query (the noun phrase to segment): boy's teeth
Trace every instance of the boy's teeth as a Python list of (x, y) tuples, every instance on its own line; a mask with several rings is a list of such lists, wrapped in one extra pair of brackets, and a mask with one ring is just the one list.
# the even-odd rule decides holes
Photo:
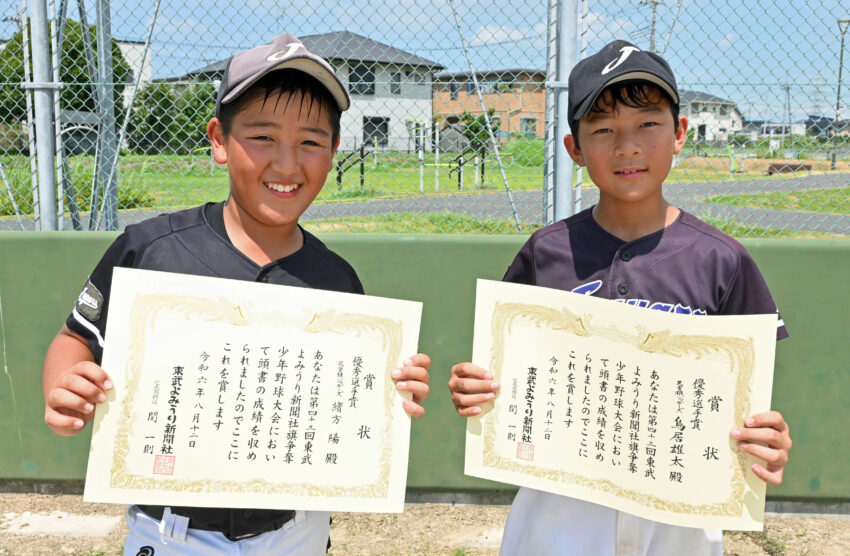
[(266, 186), (278, 192), (290, 192), (298, 188), (300, 186), (297, 184), (286, 184), (266, 183)]

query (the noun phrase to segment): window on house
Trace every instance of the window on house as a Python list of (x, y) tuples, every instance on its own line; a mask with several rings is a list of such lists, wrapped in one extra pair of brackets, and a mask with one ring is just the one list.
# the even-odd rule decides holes
[(727, 116), (728, 114), (728, 107), (725, 105), (720, 105), (719, 110), (719, 115), (722, 116)]
[(450, 99), (453, 100), (458, 100), (458, 93), (460, 88), (460, 84), (456, 82), (452, 81), (450, 84)]
[(390, 89), (390, 93), (394, 95), (400, 95), (401, 91), (402, 73), (400, 72), (396, 72), (391, 75)]
[(349, 91), (351, 94), (370, 95), (374, 95), (375, 91), (375, 73), (373, 67), (365, 64), (359, 64), (351, 68), (349, 75)]
[(537, 119), (532, 117), (522, 117), (520, 124), (520, 132), (522, 136), (529, 137), (536, 137), (536, 133)]
[(363, 116), (363, 142), (368, 145), (373, 145), (376, 140), (379, 145), (385, 146), (388, 144), (389, 126), (389, 118), (383, 117), (371, 117)]

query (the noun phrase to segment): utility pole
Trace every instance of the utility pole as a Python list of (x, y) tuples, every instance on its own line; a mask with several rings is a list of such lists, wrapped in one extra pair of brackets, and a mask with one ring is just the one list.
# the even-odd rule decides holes
[(845, 36), (850, 24), (850, 18), (838, 20), (839, 29), (841, 34), (841, 40), (838, 77), (837, 96), (835, 114), (835, 119), (833, 125), (833, 149), (831, 163), (831, 169), (836, 169), (837, 153), (837, 138), (840, 107), (840, 102), (841, 86), (843, 63), (843, 56)]
[(651, 6), (652, 10), (651, 26), (650, 37), (650, 50), (657, 53), (655, 36), (656, 34), (657, 12), (657, 5), (662, 4), (661, 0), (643, 0), (643, 5), (647, 5)]

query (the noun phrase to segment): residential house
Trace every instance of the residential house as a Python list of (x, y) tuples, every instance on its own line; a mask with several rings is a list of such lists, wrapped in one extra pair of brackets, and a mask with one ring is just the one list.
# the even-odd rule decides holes
[(434, 86), (433, 107), (435, 121), (439, 121), (442, 127), (459, 122), (463, 113), (482, 114), (481, 104), (476, 88), (476, 83), (483, 96), (486, 110), (493, 110), (492, 117), (499, 125), (500, 135), (526, 136), (543, 138), (545, 128), (545, 91), (546, 71), (524, 68), (489, 70), (474, 73), (468, 72), (442, 73), (437, 74)]
[[(432, 85), (434, 72), (444, 69), (438, 63), (351, 32), (343, 31), (299, 37), (307, 49), (329, 60), (341, 81), (347, 88), (352, 100), (351, 108), (342, 114), (340, 150), (347, 151), (355, 150), (363, 145), (370, 149), (376, 146), (381, 150), (415, 151), (424, 139), (426, 149), (430, 135), (428, 131), (432, 124)], [(220, 79), (228, 60), (222, 60), (192, 72), (179, 79)]]
[(697, 91), (680, 90), (680, 114), (688, 117), (688, 128), (695, 131), (694, 142), (701, 142), (728, 141), (730, 135), (740, 133), (743, 128), (743, 117), (735, 102), (706, 93)]
[(740, 133), (747, 136), (752, 141), (756, 141), (762, 138), (769, 137), (780, 137), (790, 135), (804, 135), (807, 133), (808, 125), (807, 121), (787, 122), (774, 122), (763, 120), (743, 120), (743, 127)]

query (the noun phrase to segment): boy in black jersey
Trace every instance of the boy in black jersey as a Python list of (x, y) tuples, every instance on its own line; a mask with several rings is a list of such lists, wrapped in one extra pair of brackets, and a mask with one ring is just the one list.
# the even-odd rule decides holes
[[(788, 335), (764, 280), (751, 257), (737, 240), (666, 202), (662, 185), (671, 169), (673, 156), (681, 150), (686, 140), (687, 119), (679, 114), (679, 95), (673, 71), (659, 55), (616, 40), (577, 64), (569, 76), (569, 120), (571, 132), (563, 142), (572, 159), (585, 169), (601, 195), (598, 205), (534, 232), (503, 276), (505, 281), (555, 288), (662, 311), (697, 315), (777, 313), (777, 340)], [(666, 525), (589, 502), (522, 487), (513, 502), (505, 527), (501, 550), (503, 556), (534, 554), (561, 555), (722, 555), (722, 531)], [(753, 474), (771, 485), (780, 485), (791, 444), (788, 426), (779, 412), (772, 411), (748, 417), (743, 426), (730, 432), (739, 449), (767, 462), (751, 466)], [(500, 387), (490, 372), (469, 362), (453, 366), (449, 386), (456, 411), (463, 417), (481, 414), (481, 405), (496, 399)]]
[[(339, 142), (340, 113), (350, 107), (347, 92), (325, 60), (309, 52), (295, 36), (283, 34), (267, 44), (237, 54), (229, 62), (218, 93), (215, 115), (207, 129), (216, 162), (228, 165), (230, 188), (229, 200), (160, 216), (129, 227), (108, 249), (88, 279), (70, 316), (47, 350), (43, 374), (46, 424), (59, 435), (74, 435), (84, 427), (112, 384), (106, 371), (100, 368), (113, 267), (120, 266), (358, 293), (364, 290), (353, 268), (297, 223), (323, 186)], [(329, 513), (322, 512), (146, 506), (131, 506), (126, 514), (130, 532), (125, 543), (124, 554), (314, 554), (325, 553), (329, 544)], [(412, 399), (403, 401), (406, 412), (415, 417), (425, 414), (420, 402), (428, 395), (430, 358), (417, 353), (392, 373), (398, 389), (412, 393)]]

